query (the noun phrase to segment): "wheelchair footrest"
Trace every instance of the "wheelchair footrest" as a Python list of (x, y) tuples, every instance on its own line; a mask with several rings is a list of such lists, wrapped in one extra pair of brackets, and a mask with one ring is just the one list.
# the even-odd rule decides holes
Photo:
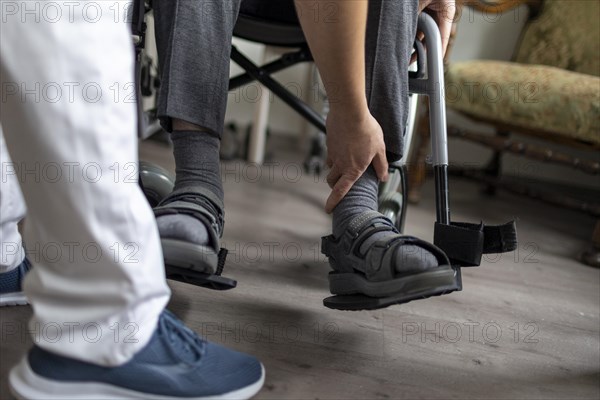
[(165, 270), (167, 279), (169, 279), (202, 287), (222, 291), (232, 289), (237, 286), (237, 281), (217, 274), (209, 274), (183, 268), (171, 266), (167, 265)]
[(434, 231), (434, 244), (444, 251), (453, 265), (463, 267), (480, 266), (482, 254), (501, 253), (509, 252), (517, 249), (517, 237), (515, 220), (502, 225), (488, 226), (481, 223), (477, 224), (458, 222), (453, 222), (449, 225), (436, 223)]

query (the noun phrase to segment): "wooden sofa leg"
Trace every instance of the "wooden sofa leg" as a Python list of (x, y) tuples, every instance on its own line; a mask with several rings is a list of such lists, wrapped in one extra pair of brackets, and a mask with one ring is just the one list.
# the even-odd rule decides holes
[[(502, 151), (494, 151), (491, 159), (487, 165), (484, 169), (484, 172), (486, 176), (493, 178), (496, 180), (500, 178), (502, 171)], [(483, 193), (490, 196), (494, 196), (497, 191), (497, 186), (489, 184), (483, 189)], [(499, 130), (495, 132), (497, 137), (507, 138), (510, 136), (510, 132)]]
[(600, 220), (598, 220), (595, 226), (594, 231), (592, 235), (592, 242), (589, 248), (582, 253), (579, 259), (584, 263), (593, 267), (600, 268)]

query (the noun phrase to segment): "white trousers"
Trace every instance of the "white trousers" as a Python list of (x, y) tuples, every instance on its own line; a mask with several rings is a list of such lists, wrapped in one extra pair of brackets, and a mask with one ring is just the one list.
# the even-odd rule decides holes
[[(132, 41), (125, 15), (126, 2), (107, 1), (57, 2), (0, 0), (0, 81), (2, 92), (0, 119), (6, 143), (0, 141), (2, 172), (0, 193), (1, 273), (13, 268), (23, 260), (16, 223), (24, 216), (25, 208), (19, 186), (27, 204), (25, 239), (26, 252), (34, 267), (25, 280), (24, 288), (34, 312), (28, 328), (36, 344), (50, 351), (81, 360), (108, 366), (124, 364), (148, 342), (155, 329), (158, 317), (171, 295), (166, 282), (158, 233), (152, 212), (137, 183), (136, 110), (132, 95), (134, 89)], [(12, 160), (8, 159), (5, 143)]]

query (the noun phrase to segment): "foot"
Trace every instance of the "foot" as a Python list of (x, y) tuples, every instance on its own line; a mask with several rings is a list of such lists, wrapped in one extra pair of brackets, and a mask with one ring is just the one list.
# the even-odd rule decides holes
[(165, 199), (154, 211), (156, 218), (166, 266), (193, 270), (202, 273), (213, 274), (217, 272), (219, 264), (220, 240), (223, 228), (223, 207), (222, 200), (205, 188), (198, 187), (177, 190)]
[(323, 238), (322, 252), (328, 257), (333, 271), (329, 275), (330, 290), (335, 296), (325, 300), (325, 306), (332, 308), (353, 310), (378, 308), (459, 290), (460, 284), (459, 279), (446, 256), (441, 250), (431, 244), (413, 237), (400, 235), (391, 221), (376, 211), (364, 211), (353, 218), (339, 237), (330, 236)]
[(180, 240), (207, 246), (210, 238), (207, 226), (201, 221), (191, 215), (179, 214), (172, 215), (164, 215), (156, 217), (160, 238)]
[[(354, 217), (348, 224), (343, 234), (338, 237), (330, 236), (325, 239), (330, 249), (330, 263), (335, 270), (350, 267), (358, 271), (365, 271), (369, 268), (368, 264), (371, 259), (371, 254), (383, 243), (390, 246), (399, 239), (406, 236), (401, 236), (395, 227), (392, 221), (376, 211), (365, 211)], [(402, 243), (402, 245), (395, 245), (393, 254), (389, 255), (386, 261), (390, 263), (390, 268), (398, 274), (406, 274), (420, 272), (435, 268), (439, 265), (438, 257), (426, 248), (412, 243)], [(355, 251), (349, 252), (350, 247), (354, 247)]]
[(127, 363), (118, 367), (104, 367), (57, 355), (34, 346), (26, 357), (10, 372), (9, 381), (12, 392), (18, 399), (57, 399), (72, 400), (108, 398), (133, 399), (249, 399), (257, 393), (264, 383), (264, 368), (256, 358), (204, 341), (169, 312), (165, 310), (159, 319), (158, 326), (149, 343)]
[[(155, 208), (156, 219), (161, 238), (180, 240), (201, 245), (210, 245), (214, 236), (220, 237), (223, 229), (223, 201), (207, 189), (199, 187), (192, 189), (176, 191), (162, 201), (160, 205)], [(185, 207), (177, 207), (180, 203)]]
[(28, 302), (26, 297), (22, 290), (22, 282), (26, 274), (31, 268), (30, 262), (29, 262), (26, 257), (20, 265), (10, 271), (4, 273), (0, 273), (0, 307), (5, 306), (26, 305)]

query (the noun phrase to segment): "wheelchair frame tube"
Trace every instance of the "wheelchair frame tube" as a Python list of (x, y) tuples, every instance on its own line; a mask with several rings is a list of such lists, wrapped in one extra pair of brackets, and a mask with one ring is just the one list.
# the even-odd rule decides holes
[[(257, 66), (260, 70), (269, 75), (277, 72), (297, 64), (305, 62), (313, 61), (312, 57), (308, 48), (304, 47), (297, 51), (285, 54), (278, 59), (270, 63), (260, 67)], [(231, 78), (229, 82), (229, 90), (232, 90), (255, 81), (255, 79), (250, 74), (246, 72)], [(232, 50), (232, 59), (235, 63), (234, 57), (237, 57), (237, 48), (234, 54)]]
[(146, 25), (144, 19), (146, 10), (145, 5), (145, 0), (138, 0), (133, 2), (133, 7), (131, 11), (131, 31), (134, 44), (135, 58), (134, 73), (136, 96), (137, 128), (137, 134), (138, 138), (143, 138), (145, 127), (144, 121), (142, 117), (143, 111), (141, 87), (141, 64), (142, 54), (145, 44)]
[(450, 224), (450, 216), (448, 182), (447, 120), (444, 94), (445, 90), (442, 47), (440, 32), (433, 18), (426, 13), (422, 13), (418, 20), (418, 29), (424, 33), (424, 38), (427, 48), (426, 56), (427, 62), (427, 78), (409, 79), (409, 90), (414, 93), (427, 95), (429, 104), (432, 159), (435, 179), (436, 201), (436, 214), (438, 223)]
[[(234, 45), (231, 51), (231, 59), (246, 71), (247, 74), (262, 84), (276, 95), (293, 109), (308, 120), (314, 126), (323, 132), (326, 132), (325, 119), (313, 109), (305, 103), (301, 101), (296, 97), (282, 85), (274, 79), (263, 69), (255, 64), (240, 52)], [(244, 79), (242, 75), (239, 80)], [(232, 87), (231, 82), (229, 87)], [(276, 68), (272, 66), (271, 68)]]

